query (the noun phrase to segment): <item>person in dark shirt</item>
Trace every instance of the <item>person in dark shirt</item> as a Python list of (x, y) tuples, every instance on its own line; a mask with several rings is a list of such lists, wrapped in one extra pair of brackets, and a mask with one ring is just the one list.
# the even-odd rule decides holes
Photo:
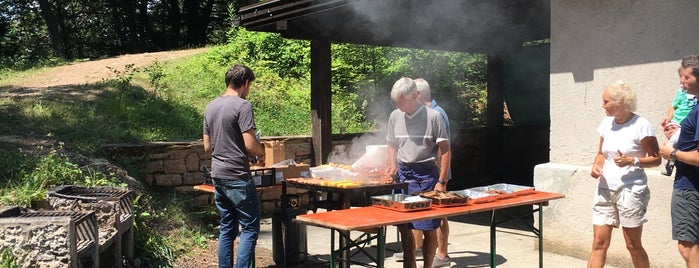
[[(678, 241), (678, 249), (688, 267), (699, 267), (699, 191), (699, 143), (699, 110), (695, 106), (681, 123), (680, 132), (678, 140), (674, 145), (667, 144), (660, 147), (660, 152), (663, 157), (675, 163), (676, 171), (673, 186), (673, 192), (671, 203), (672, 239)], [(691, 54), (682, 58), (681, 65), (680, 82), (683, 88), (687, 93), (695, 95), (699, 94), (699, 85), (697, 81), (699, 74), (699, 55)]]
[(207, 105), (204, 116), (203, 125), (203, 143), (205, 152), (211, 154), (211, 175), (215, 191), (215, 202), (221, 217), (218, 247), (218, 257), (219, 267), (230, 268), (233, 264), (233, 242), (240, 233), (239, 247), (237, 253), (236, 268), (247, 268), (254, 260), (255, 247), (260, 229), (260, 206), (256, 191), (256, 185), (250, 174), (250, 160), (252, 156), (264, 156), (264, 147), (259, 141), (255, 134), (256, 126), (251, 104), (245, 99), (250, 91), (250, 85), (255, 79), (254, 74), (250, 68), (239, 64), (234, 64), (225, 74), (226, 91)]

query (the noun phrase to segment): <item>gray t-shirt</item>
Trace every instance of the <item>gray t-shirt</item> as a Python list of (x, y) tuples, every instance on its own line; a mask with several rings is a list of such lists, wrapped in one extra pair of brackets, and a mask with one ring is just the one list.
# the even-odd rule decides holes
[(398, 109), (394, 110), (389, 117), (389, 125), (386, 138), (389, 145), (397, 149), (397, 161), (401, 163), (420, 163), (430, 161), (435, 161), (438, 150), (437, 144), (442, 141), (448, 140), (448, 132), (444, 121), (440, 113), (435, 110), (421, 106), (411, 117)]
[(256, 128), (252, 107), (250, 103), (246, 100), (237, 96), (222, 96), (217, 98), (207, 105), (204, 116), (203, 125), (203, 133), (210, 136), (212, 151), (212, 155), (211, 174), (212, 178), (227, 179), (248, 179), (250, 176), (249, 157), (243, 139), (242, 133)]

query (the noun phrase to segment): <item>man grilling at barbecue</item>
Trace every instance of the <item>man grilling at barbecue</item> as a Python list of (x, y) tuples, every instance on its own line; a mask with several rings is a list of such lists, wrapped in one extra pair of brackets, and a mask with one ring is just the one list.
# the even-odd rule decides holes
[[(391, 98), (395, 101), (397, 109), (392, 112), (389, 118), (389, 125), (386, 138), (388, 143), (389, 175), (397, 174), (399, 181), (408, 183), (408, 194), (433, 190), (442, 191), (446, 190), (447, 177), (450, 164), (451, 154), (446, 124), (438, 111), (426, 107), (420, 102), (416, 85), (413, 79), (403, 77), (394, 83), (391, 92)], [(415, 238), (411, 230), (420, 230), (424, 233), (423, 252), (424, 268), (431, 268), (437, 247), (437, 235), (436, 230), (440, 225), (441, 219), (418, 221), (399, 226), (404, 242), (404, 261), (409, 263), (408, 267), (416, 267), (415, 258)]]

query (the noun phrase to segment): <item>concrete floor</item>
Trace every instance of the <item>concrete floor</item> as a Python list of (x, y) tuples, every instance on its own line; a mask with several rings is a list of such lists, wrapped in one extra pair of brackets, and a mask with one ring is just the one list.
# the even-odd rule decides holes
[[(489, 222), (491, 214), (487, 212), (449, 218), (450, 220), (449, 254), (451, 259), (451, 267), (489, 267), (490, 263), (490, 234)], [(526, 225), (514, 222), (505, 224), (497, 229), (496, 235), (497, 239), (496, 266), (508, 268), (538, 267), (538, 241), (533, 233), (525, 230)], [(288, 265), (292, 267), (326, 267), (330, 249), (330, 230), (317, 227), (308, 226), (306, 230), (306, 240), (308, 254), (305, 261), (298, 265)], [(544, 247), (543, 267), (586, 267), (586, 260), (546, 252)], [(386, 258), (384, 264), (386, 268), (402, 268), (403, 263), (391, 255), (395, 252), (400, 251), (401, 246), (397, 239), (397, 228), (390, 226), (387, 230), (387, 241)], [(273, 248), (272, 241), (272, 226), (271, 219), (264, 219), (258, 246)], [(367, 262), (368, 258), (357, 254), (352, 260)], [(375, 253), (375, 241), (370, 247), (369, 252)], [(418, 267), (422, 267), (422, 258), (418, 257)], [(360, 235), (360, 232), (352, 232), (353, 237)], [(302, 237), (297, 235), (292, 237)]]

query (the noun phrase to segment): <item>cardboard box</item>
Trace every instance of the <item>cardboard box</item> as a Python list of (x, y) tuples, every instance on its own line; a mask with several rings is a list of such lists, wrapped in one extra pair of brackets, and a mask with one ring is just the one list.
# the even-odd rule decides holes
[(268, 167), (274, 164), (285, 160), (285, 146), (283, 141), (264, 141), (265, 151), (265, 165)]
[(278, 185), (283, 180), (289, 178), (302, 178), (300, 177), (306, 178), (310, 177), (310, 168), (308, 164), (295, 164), (297, 165), (292, 165), (277, 167), (275, 167), (276, 171), (275, 173), (276, 177), (275, 181)]

